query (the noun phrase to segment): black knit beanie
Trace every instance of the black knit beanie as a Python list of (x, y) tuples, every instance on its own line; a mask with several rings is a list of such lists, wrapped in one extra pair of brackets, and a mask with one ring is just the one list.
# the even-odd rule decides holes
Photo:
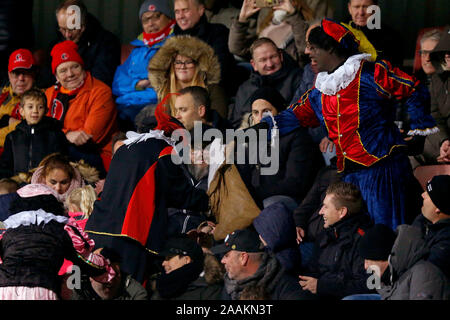
[(381, 224), (376, 224), (371, 228), (366, 231), (364, 235), (361, 239), (358, 246), (358, 251), (361, 257), (364, 259), (376, 261), (387, 261), (396, 238), (395, 232), (389, 227), (385, 225)]
[(433, 177), (427, 184), (426, 189), (433, 203), (441, 212), (445, 214), (450, 215), (450, 202), (449, 198), (450, 186), (450, 175), (439, 175)]
[(249, 100), (251, 106), (253, 102), (260, 99), (268, 101), (278, 112), (280, 112), (286, 109), (287, 105), (286, 101), (283, 97), (279, 92), (279, 91), (271, 87), (264, 86), (264, 87), (259, 88), (258, 90), (253, 93)]

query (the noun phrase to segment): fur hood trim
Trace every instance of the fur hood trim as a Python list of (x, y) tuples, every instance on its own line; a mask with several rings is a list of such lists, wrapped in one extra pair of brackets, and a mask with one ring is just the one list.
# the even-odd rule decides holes
[(197, 61), (200, 71), (204, 76), (206, 85), (218, 84), (221, 80), (220, 77), (221, 71), (219, 61), (213, 49), (206, 43), (198, 38), (186, 35), (182, 35), (169, 38), (149, 62), (148, 70), (150, 83), (156, 91), (160, 92), (161, 88), (165, 87), (170, 79), (168, 75), (171, 63), (174, 61), (176, 55), (179, 54), (190, 58)]

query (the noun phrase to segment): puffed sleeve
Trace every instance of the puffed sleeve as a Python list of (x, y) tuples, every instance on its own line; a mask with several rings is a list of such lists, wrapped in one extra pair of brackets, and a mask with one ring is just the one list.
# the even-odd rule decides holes
[(430, 108), (430, 95), (428, 89), (414, 77), (409, 75), (397, 68), (394, 68), (388, 61), (382, 60), (377, 62), (375, 66), (374, 79), (380, 93), (388, 98), (393, 97), (398, 100), (405, 100), (405, 104), (410, 118), (410, 130), (407, 134), (412, 136), (416, 135), (425, 136), (435, 133), (439, 131), (435, 121), (429, 112)]

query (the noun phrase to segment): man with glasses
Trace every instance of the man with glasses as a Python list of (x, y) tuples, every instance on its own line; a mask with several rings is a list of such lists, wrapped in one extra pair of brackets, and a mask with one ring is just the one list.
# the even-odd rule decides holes
[[(66, 0), (57, 7), (56, 12), (56, 16), (58, 32), (58, 38), (50, 46), (52, 49), (55, 44), (69, 39), (78, 45), (78, 51), (85, 64), (85, 69), (91, 72), (92, 76), (111, 86), (116, 68), (120, 63), (121, 45), (117, 36), (103, 28), (98, 20), (88, 12), (86, 7), (81, 0)], [(39, 87), (48, 87), (54, 84), (55, 80), (51, 72), (50, 66), (45, 66), (38, 81)]]
[(116, 102), (119, 113), (119, 117), (122, 122), (134, 123), (136, 115), (145, 107), (149, 105), (155, 105), (158, 101), (157, 95), (148, 78), (147, 66), (155, 54), (168, 38), (172, 37), (175, 24), (173, 9), (169, 3), (165, 0), (147, 0), (141, 6), (139, 12), (139, 17), (143, 31), (131, 44), (135, 47), (130, 54), (127, 60), (117, 68), (112, 85), (112, 92), (117, 97)]
[(19, 108), (21, 97), (26, 91), (32, 88), (35, 82), (35, 78), (34, 61), (32, 53), (27, 49), (18, 49), (11, 54), (9, 58), (8, 71), (9, 84), (2, 88), (0, 99), (0, 147), (2, 151), (7, 134), (15, 129), (16, 126), (20, 123), (21, 117), (19, 113)]
[(176, 22), (175, 31), (175, 35), (188, 35), (196, 37), (202, 40), (212, 47), (219, 61), (221, 68), (221, 84), (227, 89), (227, 93), (231, 96), (235, 93), (237, 88), (236, 83), (235, 61), (233, 56), (230, 52), (228, 46), (228, 40), (229, 32), (228, 28), (221, 24), (217, 24), (208, 22), (205, 12), (205, 0), (174, 0), (174, 9)]

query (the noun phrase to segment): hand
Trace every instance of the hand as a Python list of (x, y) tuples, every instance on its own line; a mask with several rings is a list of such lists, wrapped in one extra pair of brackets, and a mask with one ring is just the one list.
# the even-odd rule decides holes
[(304, 229), (303, 229), (300, 227), (296, 227), (297, 238), (296, 241), (297, 239), (297, 244), (300, 244), (303, 240), (304, 236), (305, 238), (305, 233)]
[(105, 182), (105, 179), (104, 179), (97, 181), (95, 184), (95, 189), (94, 189), (97, 195), (99, 195), (103, 190)]
[(66, 138), (69, 142), (74, 144), (78, 146), (80, 146), (84, 144), (91, 138), (92, 138), (92, 135), (88, 135), (88, 134), (81, 130), (79, 131), (70, 131), (66, 133)]
[(140, 80), (136, 85), (137, 90), (138, 89), (143, 89), (141, 90), (151, 87), (151, 84), (149, 80), (145, 79), (144, 80)]
[(276, 6), (275, 6), (271, 9), (276, 10), (282, 10), (287, 12), (287, 15), (291, 15), (295, 13), (296, 12), (296, 8), (293, 5), (291, 1), (292, 0), (281, 0), (280, 5)]
[(442, 144), (440, 150), (440, 155), (437, 159), (437, 161), (441, 163), (445, 163), (450, 162), (450, 140), (445, 140)]
[(16, 119), (12, 117), (10, 117), (8, 123), (9, 126), (13, 125), (17, 123), (21, 122), (21, 120)]
[(253, 0), (244, 0), (242, 7), (240, 12), (238, 21), (242, 23), (248, 22), (247, 21), (249, 17), (250, 17), (260, 10), (261, 9), (255, 6), (255, 1)]
[(327, 152), (327, 149), (329, 149), (329, 152), (333, 152), (334, 148), (334, 143), (326, 137), (324, 137), (321, 141), (319, 145), (320, 151), (323, 153)]
[(299, 283), (303, 290), (307, 290), (314, 294), (318, 293), (317, 292), (317, 284), (318, 280), (315, 278), (304, 276), (299, 276), (300, 279)]

